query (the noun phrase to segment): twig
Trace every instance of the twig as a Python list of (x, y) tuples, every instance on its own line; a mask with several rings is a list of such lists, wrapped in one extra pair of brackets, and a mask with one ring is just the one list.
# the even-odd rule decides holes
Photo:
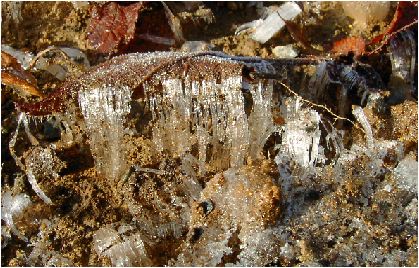
[(350, 122), (354, 127), (360, 130), (365, 134), (366, 134), (364, 130), (358, 126), (355, 122), (345, 117), (340, 116), (336, 114), (327, 107), (326, 106), (314, 103), (308, 100), (303, 98), (289, 87), (285, 84), (282, 82), (278, 81), (278, 83), (282, 85), (283, 87), (287, 89), (288, 92), (299, 98), (304, 102), (308, 104), (313, 107), (317, 107), (322, 109), (334, 117), (335, 121), (338, 120), (342, 120)]
[(389, 40), (395, 36), (397, 34), (401, 32), (418, 23), (418, 20), (414, 20), (413, 22), (406, 25), (402, 27), (396, 31), (392, 33), (387, 36), (385, 36), (383, 42), (382, 40), (381, 45), (372, 51), (366, 54), (369, 56), (375, 53), (377, 53), (382, 50), (383, 47), (388, 44)]

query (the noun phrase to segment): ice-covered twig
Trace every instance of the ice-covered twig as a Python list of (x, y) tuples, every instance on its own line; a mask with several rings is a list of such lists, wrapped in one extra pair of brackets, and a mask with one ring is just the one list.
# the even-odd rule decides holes
[(374, 146), (374, 142), (371, 125), (369, 123), (361, 107), (359, 106), (355, 106), (354, 104), (353, 109), (353, 114), (357, 120), (361, 125), (363, 128), (365, 136), (366, 134), (366, 139), (368, 148), (372, 149)]
[[(335, 120), (344, 120), (350, 122), (355, 127), (359, 129), (353, 121), (347, 118), (343, 117), (340, 116), (331, 111), (330, 108), (327, 107), (323, 105), (317, 104), (303, 98), (294, 91), (289, 87), (285, 84), (281, 82), (277, 82), (280, 84), (288, 91), (293, 95), (299, 98), (304, 102), (308, 104), (313, 107), (317, 107), (322, 109), (323, 110), (324, 110), (335, 118)], [(361, 129), (362, 131), (364, 130), (362, 129)]]
[(48, 204), (52, 204), (52, 202), (50, 198), (45, 194), (39, 186), (34, 175), (33, 174), (32, 170), (30, 168), (26, 168), (26, 172), (28, 179), (29, 183), (31, 184), (32, 188), (35, 192), (44, 202)]

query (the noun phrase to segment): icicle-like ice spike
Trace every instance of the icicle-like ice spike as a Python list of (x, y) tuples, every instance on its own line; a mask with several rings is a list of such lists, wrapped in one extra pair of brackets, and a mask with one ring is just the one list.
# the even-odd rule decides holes
[(203, 74), (207, 76), (212, 76), (225, 71), (232, 70), (232, 67), (242, 66), (247, 66), (255, 77), (267, 79), (272, 78), (277, 78), (282, 67), (287, 66), (318, 64), (322, 59), (304, 59), (300, 58), (286, 59), (265, 59), (254, 57), (244, 57), (232, 56), (216, 51), (208, 51), (206, 52), (187, 53), (171, 52), (139, 53), (134, 53), (115, 57), (108, 61), (94, 67), (87, 72), (76, 78), (72, 79), (67, 79), (63, 84), (50, 94), (40, 101), (36, 102), (28, 102), (18, 101), (15, 103), (17, 108), (21, 111), (31, 115), (40, 116), (65, 112), (70, 106), (74, 106), (77, 102), (79, 92), (91, 90), (91, 88), (102, 87), (109, 85), (116, 87), (128, 87), (133, 93), (133, 99), (144, 98), (144, 84), (152, 79), (156, 76), (170, 69), (177, 71), (184, 71), (183, 67), (188, 64), (192, 66), (194, 71), (194, 75)]
[(319, 128), (320, 120), (320, 115), (315, 111), (308, 108), (303, 108), (299, 98), (291, 98), (282, 105), (283, 117), (286, 118), (286, 125), (284, 126), (284, 130), (282, 134), (283, 143), (279, 146), (280, 152), (279, 154), (286, 154), (291, 155), (293, 159), (303, 167), (307, 168), (312, 167), (316, 164), (319, 159), (324, 158), (321, 154), (319, 142), (321, 133)]
[[(48, 97), (56, 96), (51, 103), (59, 106), (50, 108), (53, 113), (57, 108), (64, 109), (76, 97), (85, 120), (91, 148), (97, 170), (108, 177), (119, 178), (126, 172), (125, 150), (121, 145), (124, 130), (125, 116), (129, 113), (131, 99), (146, 97), (154, 125), (152, 130), (153, 140), (157, 150), (168, 152), (174, 156), (180, 156), (198, 149), (197, 157), (201, 163), (211, 163), (218, 170), (230, 167), (240, 167), (248, 156), (255, 158), (262, 151), (265, 141), (275, 130), (271, 121), (261, 121), (256, 118), (261, 114), (271, 114), (272, 84), (265, 82), (267, 78), (276, 76), (278, 72), (274, 64), (285, 66), (296, 64), (312, 64), (319, 61), (279, 60), (264, 60), (260, 58), (229, 56), (219, 52), (183, 53), (161, 52), (158, 53), (133, 54), (116, 57), (94, 68), (77, 79), (67, 81), (60, 90)], [(254, 88), (251, 94), (254, 101), (251, 115), (244, 113), (245, 102), (242, 91), (244, 76), (249, 89)], [(30, 111), (38, 115), (47, 112), (49, 105), (36, 103), (28, 106)], [(263, 135), (256, 134), (258, 127), (263, 128)], [(249, 118), (253, 118), (251, 127), (249, 127)], [(40, 106), (42, 111), (37, 111)]]
[(272, 81), (268, 81), (266, 85), (261, 81), (259, 81), (258, 85), (251, 85), (250, 90), (252, 95), (253, 103), (253, 108), (248, 120), (249, 120), (250, 144), (250, 149), (249, 153), (252, 158), (257, 159), (262, 151), (267, 139), (275, 132), (279, 132), (279, 129), (273, 124), (272, 107), (272, 103), (273, 85)]
[[(84, 91), (79, 93), (79, 103), (85, 120), (90, 142), (90, 146), (95, 160), (95, 164), (98, 171), (111, 179), (117, 179), (125, 172), (126, 164), (125, 152), (121, 142), (123, 137), (124, 131), (125, 116), (130, 112), (131, 92), (128, 87), (116, 88), (108, 86), (103, 88), (96, 88), (89, 91)], [(99, 127), (102, 131), (97, 131)]]

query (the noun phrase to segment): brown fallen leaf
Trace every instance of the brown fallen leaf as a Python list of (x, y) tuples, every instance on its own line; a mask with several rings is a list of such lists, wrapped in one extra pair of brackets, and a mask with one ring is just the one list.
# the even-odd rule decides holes
[(9, 86), (17, 89), (23, 93), (40, 97), (44, 97), (43, 93), (39, 91), (38, 87), (36, 85), (36, 78), (30, 73), (24, 70), (21, 66), (16, 59), (9, 54), (2, 51), (1, 54), (1, 83), (7, 86)]

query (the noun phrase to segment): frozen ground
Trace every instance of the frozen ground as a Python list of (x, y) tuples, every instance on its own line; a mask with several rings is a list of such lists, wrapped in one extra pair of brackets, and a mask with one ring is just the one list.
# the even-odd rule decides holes
[[(165, 53), (124, 55), (104, 63), (106, 56), (100, 54), (86, 41), (91, 7), (88, 3), (53, 2), (7, 3), (2, 2), (2, 48), (28, 64), (33, 56), (52, 45), (68, 48), (61, 50), (75, 60), (70, 65), (60, 52), (52, 51), (40, 56), (33, 74), (40, 90), (47, 95), (59, 88), (71, 89), (68, 99), (56, 94), (65, 109), (47, 116), (36, 116), (19, 112), (15, 105), (17, 98), (33, 107), (33, 100), (13, 86), (2, 84), (2, 184), (1, 205), (2, 245), (1, 266), (346, 266), (417, 266), (418, 159), (417, 154), (417, 54), (417, 29), (403, 33), (375, 56), (361, 59), (372, 68), (330, 55), (333, 42), (347, 36), (376, 37), (391, 22), (397, 3), (377, 8), (375, 20), (369, 17), (355, 19), (338, 3), (300, 3), (301, 13), (294, 22), (304, 27), (309, 49), (285, 28), (263, 44), (252, 39), (252, 31), (234, 34), (240, 26), (267, 16), (283, 3), (246, 3), (242, 2), (168, 5), (181, 26), (185, 41), (206, 41), (167, 48), (174, 51), (189, 51), (196, 48), (218, 50), (233, 56), (260, 56), (269, 60), (284, 55), (303, 57), (317, 50), (319, 62), (279, 66), (267, 61), (230, 57), (220, 54), (187, 54)], [(46, 110), (52, 107), (55, 99), (46, 97)], [(337, 69), (334, 77), (326, 70)]]

